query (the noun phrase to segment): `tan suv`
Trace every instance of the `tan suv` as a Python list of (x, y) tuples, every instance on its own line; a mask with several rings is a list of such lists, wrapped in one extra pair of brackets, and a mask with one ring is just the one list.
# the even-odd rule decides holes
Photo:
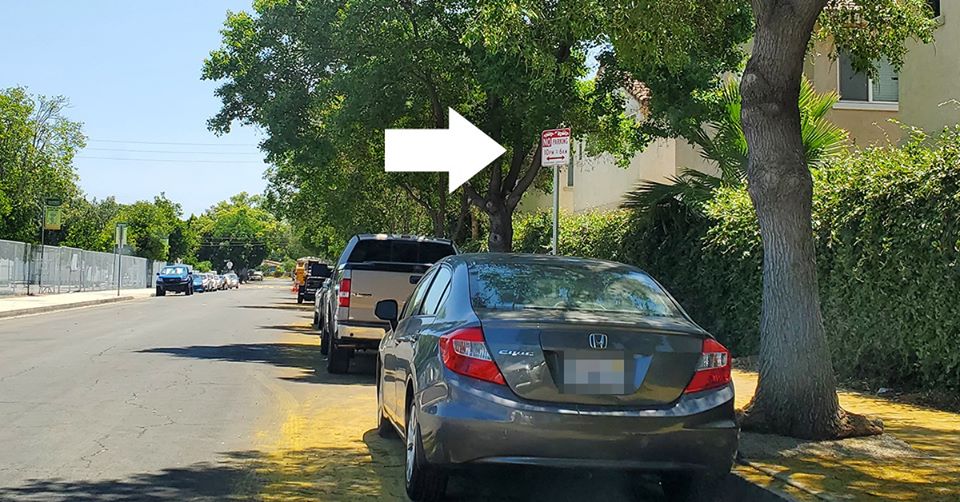
[(344, 373), (348, 371), (350, 359), (355, 350), (376, 350), (390, 326), (374, 314), (376, 303), (384, 299), (407, 298), (425, 272), (436, 262), (449, 255), (457, 254), (457, 250), (451, 240), (406, 235), (364, 234), (355, 236), (350, 240), (338, 260), (332, 275), (329, 293), (325, 296), (328, 303), (321, 327), (322, 342), (328, 353), (328, 371), (332, 373)]

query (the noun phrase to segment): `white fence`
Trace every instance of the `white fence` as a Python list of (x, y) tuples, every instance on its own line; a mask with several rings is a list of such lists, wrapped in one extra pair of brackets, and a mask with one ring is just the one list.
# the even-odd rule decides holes
[(32, 245), (20, 242), (0, 240), (0, 295), (25, 294), (44, 294), (117, 289), (118, 269), (121, 287), (125, 289), (148, 288), (154, 285), (154, 274), (164, 263), (131, 256), (120, 256), (120, 264), (116, 254), (88, 251), (74, 248)]

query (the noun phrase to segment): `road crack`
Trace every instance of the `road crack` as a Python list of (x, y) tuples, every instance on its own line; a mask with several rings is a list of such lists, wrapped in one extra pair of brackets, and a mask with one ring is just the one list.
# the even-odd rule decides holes
[(109, 450), (108, 449), (104, 442), (112, 435), (108, 433), (93, 441), (100, 448), (95, 453), (88, 455), (81, 456), (80, 460), (86, 463), (85, 467), (89, 469), (91, 465), (94, 458), (95, 457)]

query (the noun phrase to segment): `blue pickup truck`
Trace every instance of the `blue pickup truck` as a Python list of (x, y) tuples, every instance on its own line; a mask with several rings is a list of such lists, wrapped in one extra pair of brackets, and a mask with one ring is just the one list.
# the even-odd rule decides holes
[(164, 296), (168, 292), (179, 292), (188, 295), (192, 295), (194, 290), (193, 285), (193, 274), (190, 268), (185, 265), (170, 265), (162, 268), (157, 275), (156, 290), (156, 296)]

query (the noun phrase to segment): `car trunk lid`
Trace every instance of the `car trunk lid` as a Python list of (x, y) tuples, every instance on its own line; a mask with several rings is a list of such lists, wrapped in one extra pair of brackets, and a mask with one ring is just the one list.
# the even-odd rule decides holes
[(483, 330), (493, 358), (500, 368), (508, 385), (520, 397), (538, 401), (599, 406), (642, 407), (665, 405), (678, 399), (692, 378), (699, 360), (705, 333), (687, 320), (672, 318), (642, 318), (632, 315), (548, 311), (494, 311), (480, 315)]

